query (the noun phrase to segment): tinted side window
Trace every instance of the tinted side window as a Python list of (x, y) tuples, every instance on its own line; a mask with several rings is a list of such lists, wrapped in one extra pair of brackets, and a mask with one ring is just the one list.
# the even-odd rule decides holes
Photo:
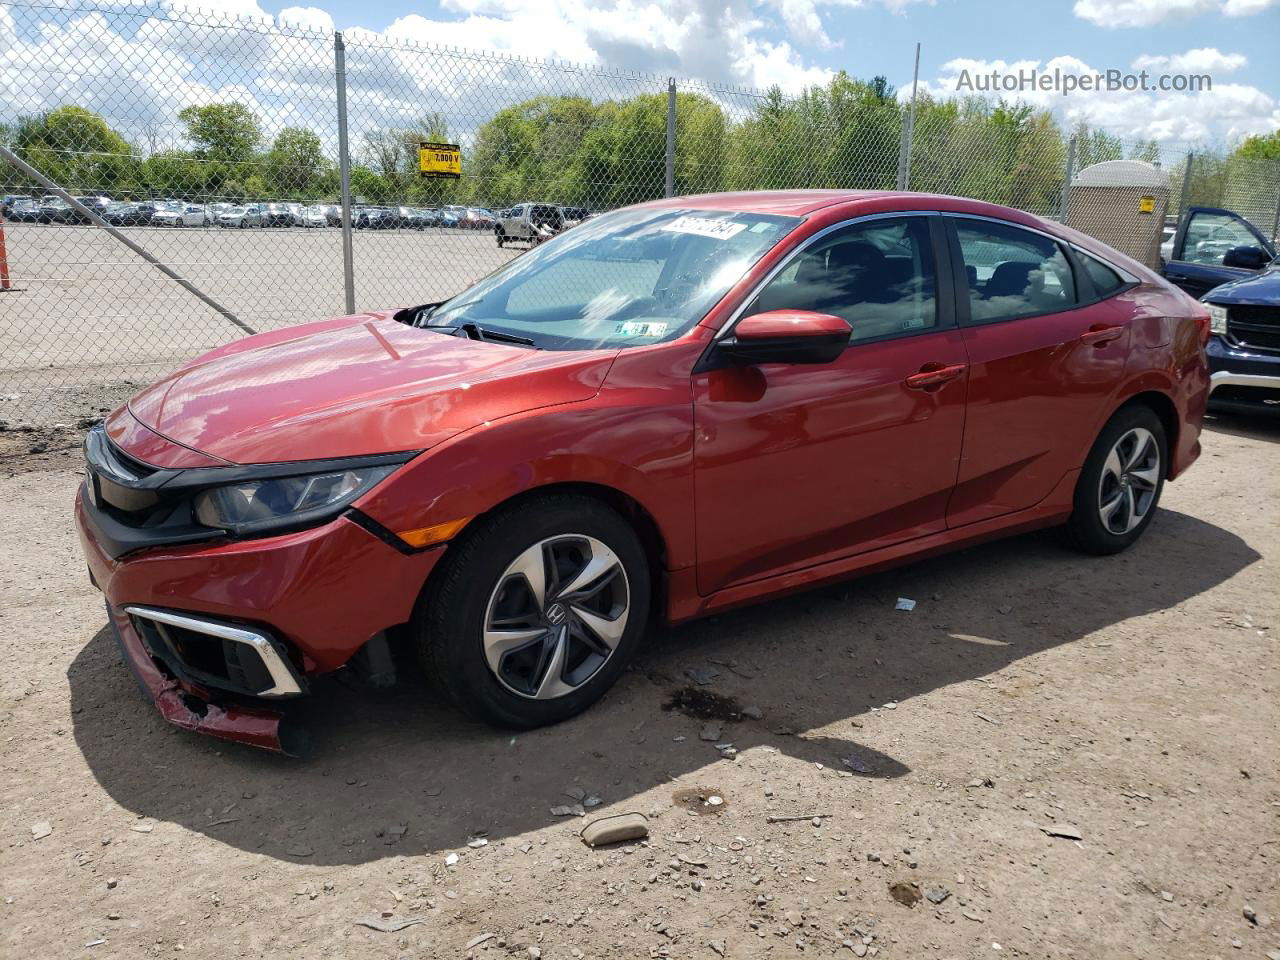
[(746, 313), (752, 314), (781, 309), (802, 309), (840, 316), (850, 324), (854, 341), (912, 332), (937, 326), (936, 276), (927, 222), (919, 217), (868, 221), (833, 232), (800, 253), (762, 290)]
[(1077, 255), (1092, 283), (1099, 297), (1107, 297), (1119, 290), (1125, 285), (1125, 281), (1110, 267), (1093, 257), (1078, 250)]
[(971, 322), (982, 322), (1066, 310), (1077, 303), (1074, 281), (1070, 265), (1059, 245), (1049, 238), (1012, 226), (983, 221), (956, 219), (955, 223), (964, 264), (969, 295)]

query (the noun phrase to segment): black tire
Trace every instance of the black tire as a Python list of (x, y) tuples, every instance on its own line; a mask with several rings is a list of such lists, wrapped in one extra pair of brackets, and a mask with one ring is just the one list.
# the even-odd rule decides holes
[[(642, 545), (630, 524), (618, 513), (596, 499), (568, 494), (550, 494), (526, 500), (473, 523), (450, 547), (419, 598), (412, 625), (420, 661), (429, 679), (463, 710), (490, 723), (508, 728), (526, 729), (560, 722), (586, 709), (609, 689), (634, 655), (644, 633), (651, 594), (649, 566)], [(613, 552), (625, 573), (627, 621), (613, 652), (580, 685), (553, 699), (535, 699), (515, 693), (500, 681), (485, 656), (483, 640), (491, 599), (512, 562), (524, 551), (546, 539), (572, 535), (596, 538)]]
[(498, 247), (501, 248), (505, 246), (506, 239), (504, 231), (499, 227), (495, 232)]
[[(1150, 407), (1140, 402), (1121, 408), (1104, 426), (1087, 457), (1077, 482), (1072, 513), (1065, 528), (1068, 541), (1080, 551), (1097, 555), (1111, 555), (1127, 549), (1142, 535), (1155, 516), (1169, 463), (1166, 434), (1162, 421)], [(1104, 503), (1112, 502), (1111, 494), (1119, 489), (1112, 481), (1107, 459), (1120, 441), (1127, 440), (1134, 431), (1145, 431), (1150, 434), (1158, 454), (1154, 485), (1151, 489), (1126, 481), (1124, 485), (1133, 487), (1133, 491), (1120, 491), (1132, 497), (1146, 498), (1149, 493), (1149, 501), (1139, 516), (1133, 498), (1123, 505), (1115, 526), (1126, 527), (1128, 518), (1136, 519), (1136, 525), (1124, 530), (1114, 529), (1103, 520)], [(1104, 473), (1109, 475), (1104, 482)]]

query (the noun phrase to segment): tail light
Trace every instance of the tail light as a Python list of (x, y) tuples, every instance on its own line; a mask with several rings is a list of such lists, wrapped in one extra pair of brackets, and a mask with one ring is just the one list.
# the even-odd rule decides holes
[(1201, 345), (1207, 345), (1212, 331), (1212, 320), (1210, 314), (1203, 304), (1198, 304), (1198, 310), (1192, 315), (1198, 327), (1200, 338)]

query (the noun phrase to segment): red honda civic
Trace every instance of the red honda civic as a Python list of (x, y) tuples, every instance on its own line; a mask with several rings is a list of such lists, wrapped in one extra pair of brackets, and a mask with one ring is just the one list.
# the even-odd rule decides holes
[(427, 674), (460, 706), (495, 724), (523, 728), (567, 719), (604, 694), (642, 644), (650, 617), (676, 622), (1002, 534), (1059, 524), (1079, 549), (1105, 555), (1130, 547), (1153, 519), (1162, 488), (1195, 461), (1208, 388), (1205, 309), (1139, 263), (1080, 233), (1016, 210), (958, 198), (889, 192), (787, 191), (672, 198), (603, 214), (517, 258), (449, 301), (338, 318), (248, 337), (200, 357), (133, 398), (86, 438), (87, 476), (74, 508), (83, 548), (126, 659), (167, 720), (192, 730), (288, 751), (281, 701), (305, 695), (313, 676), (347, 666), (377, 680), (391, 672), (392, 640), (407, 639)]

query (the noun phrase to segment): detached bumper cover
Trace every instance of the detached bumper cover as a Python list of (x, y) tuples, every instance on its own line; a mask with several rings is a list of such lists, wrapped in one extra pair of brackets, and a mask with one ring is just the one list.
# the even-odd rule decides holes
[(152, 700), (166, 721), (187, 730), (292, 755), (297, 753), (302, 744), (292, 735), (282, 736), (281, 727), (284, 715), (279, 711), (264, 708), (218, 705), (201, 698), (198, 691), (167, 675), (153, 660), (127, 614), (108, 604), (108, 615), (114, 635), (125, 661), (145, 695)]

